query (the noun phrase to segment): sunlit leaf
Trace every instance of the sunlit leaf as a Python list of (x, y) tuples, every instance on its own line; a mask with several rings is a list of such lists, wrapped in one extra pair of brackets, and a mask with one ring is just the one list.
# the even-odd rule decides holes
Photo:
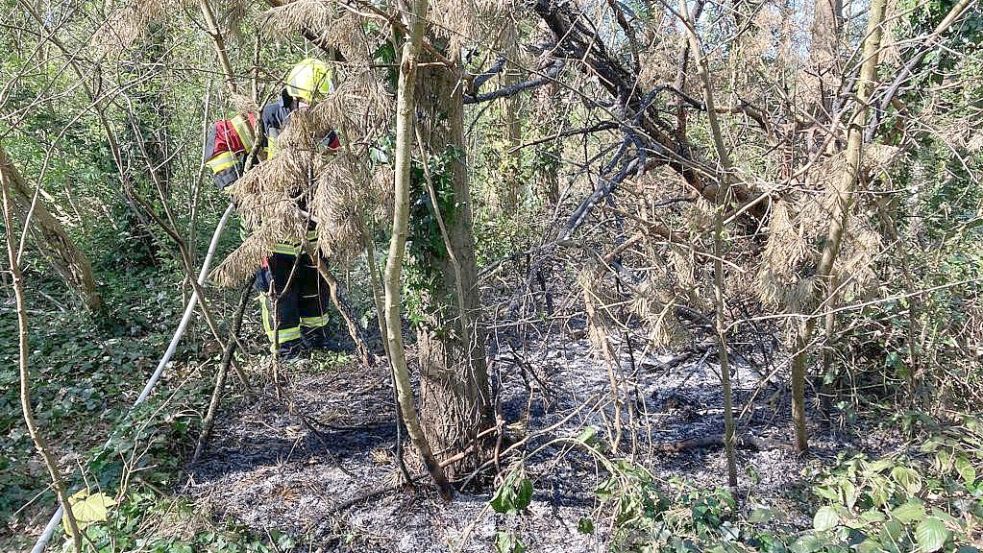
[[(109, 509), (117, 503), (113, 498), (102, 493), (98, 493), (90, 494), (86, 488), (75, 493), (69, 498), (69, 502), (72, 512), (80, 530), (86, 528), (90, 523), (101, 522), (107, 520)], [(66, 532), (70, 532), (67, 517), (63, 522)]]
[(960, 455), (955, 458), (955, 469), (966, 484), (971, 485), (976, 481), (976, 470), (965, 456)]
[(839, 524), (839, 515), (833, 507), (829, 506), (822, 506), (816, 513), (813, 520), (813, 526), (818, 531), (830, 530)]
[(921, 501), (916, 499), (912, 499), (891, 511), (891, 514), (893, 518), (905, 524), (907, 524), (924, 519), (926, 514), (924, 507)]
[(935, 517), (931, 517), (924, 520), (916, 527), (915, 534), (916, 542), (922, 552), (931, 553), (942, 548), (949, 536), (949, 532), (945, 527), (942, 521)]
[(814, 535), (807, 535), (801, 537), (794, 542), (791, 547), (792, 553), (813, 553), (822, 549), (826, 544), (826, 540)]
[(895, 467), (891, 472), (891, 477), (903, 487), (911, 496), (917, 493), (921, 490), (922, 484), (922, 480), (920, 475), (915, 470), (904, 467)]

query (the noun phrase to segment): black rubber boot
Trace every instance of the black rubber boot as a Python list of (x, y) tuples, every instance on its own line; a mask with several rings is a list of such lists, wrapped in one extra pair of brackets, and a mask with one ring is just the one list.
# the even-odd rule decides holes
[(283, 344), (280, 344), (278, 351), (278, 359), (281, 361), (286, 361), (298, 358), (303, 353), (306, 348), (305, 340), (301, 339), (296, 340), (292, 340)]
[(336, 351), (338, 345), (336, 340), (332, 339), (329, 335), (326, 326), (319, 328), (302, 328), (302, 336), (306, 346), (311, 349), (331, 350)]

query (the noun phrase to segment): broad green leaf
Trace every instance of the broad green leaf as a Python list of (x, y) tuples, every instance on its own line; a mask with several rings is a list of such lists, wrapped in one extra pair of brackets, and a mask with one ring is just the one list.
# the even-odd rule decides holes
[(589, 518), (585, 517), (581, 517), (578, 523), (578, 532), (586, 535), (593, 534), (595, 527), (593, 521)]
[(519, 511), (525, 510), (531, 502), (533, 494), (533, 486), (531, 480), (527, 478), (523, 478), (520, 482), (516, 495), (515, 502), (515, 508)]
[(834, 508), (830, 506), (822, 506), (816, 513), (814, 517), (813, 524), (815, 530), (820, 531), (828, 530), (833, 528), (839, 524), (839, 516)]
[(880, 553), (884, 551), (882, 544), (874, 538), (868, 538), (856, 546), (856, 551), (860, 553)]
[(514, 493), (509, 485), (503, 485), (498, 489), (493, 497), (490, 501), (490, 505), (496, 513), (506, 513), (512, 510), (514, 503)]
[(886, 505), (891, 496), (894, 485), (893, 483), (883, 477), (877, 476), (868, 483), (869, 489), (868, 495), (875, 506), (882, 507)]
[(938, 466), (939, 470), (943, 471), (947, 471), (950, 465), (952, 455), (948, 451), (943, 449), (944, 450), (939, 450), (936, 454), (936, 459)]
[(861, 513), (860, 518), (867, 522), (882, 522), (886, 520), (886, 516), (882, 512), (875, 510), (868, 510)]
[(899, 506), (890, 512), (892, 517), (902, 523), (907, 524), (925, 519), (926, 514), (925, 509), (921, 501), (917, 499), (912, 499), (907, 502)]
[(926, 553), (931, 553), (942, 548), (949, 536), (949, 532), (945, 527), (942, 521), (934, 517), (930, 517), (920, 522), (916, 528), (915, 533), (916, 542), (921, 550)]
[(879, 536), (881, 542), (886, 544), (899, 542), (906, 533), (905, 528), (901, 523), (896, 520), (888, 520), (884, 525)]
[(890, 459), (880, 459), (870, 464), (868, 468), (872, 472), (881, 472), (885, 470), (894, 466), (894, 462)]
[(823, 548), (826, 544), (827, 541), (815, 535), (805, 535), (796, 540), (792, 545), (791, 548), (792, 553), (814, 553)]
[(524, 543), (516, 536), (510, 532), (500, 532), (502, 531), (496, 533), (495, 545), (497, 553), (524, 553), (526, 549)]
[(960, 524), (960, 521), (946, 512), (934, 506), (931, 510), (931, 516), (940, 520), (950, 525), (957, 526)]
[(972, 485), (976, 479), (976, 471), (968, 459), (961, 454), (955, 458), (955, 466), (956, 470), (960, 476), (967, 485)]
[(905, 467), (895, 467), (891, 472), (891, 477), (907, 491), (911, 495), (917, 494), (922, 488), (921, 476), (915, 470)]
[(859, 529), (867, 527), (872, 523), (876, 523), (886, 521), (886, 516), (881, 512), (877, 510), (868, 510), (862, 512), (858, 517), (852, 518), (843, 518), (842, 524), (851, 529)]
[(493, 497), (490, 501), (490, 505), (496, 512), (506, 514), (511, 514), (526, 509), (531, 501), (533, 490), (531, 481), (527, 478), (518, 479), (519, 473), (512, 473), (498, 489)]
[(853, 509), (859, 497), (858, 491), (852, 481), (846, 480), (841, 485), (841, 489), (843, 496), (843, 501), (847, 508), (851, 510)]
[(833, 489), (828, 486), (817, 486), (813, 488), (813, 492), (820, 497), (832, 501), (840, 501), (840, 497), (838, 491)]

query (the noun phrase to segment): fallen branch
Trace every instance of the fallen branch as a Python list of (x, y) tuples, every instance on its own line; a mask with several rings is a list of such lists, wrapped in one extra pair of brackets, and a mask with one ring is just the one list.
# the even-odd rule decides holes
[[(655, 443), (651, 447), (652, 451), (658, 453), (676, 453), (689, 450), (724, 447), (724, 436), (718, 435), (686, 439), (672, 442)], [(780, 449), (793, 451), (794, 447), (791, 443), (748, 436), (734, 436), (734, 447), (748, 450), (761, 451)]]

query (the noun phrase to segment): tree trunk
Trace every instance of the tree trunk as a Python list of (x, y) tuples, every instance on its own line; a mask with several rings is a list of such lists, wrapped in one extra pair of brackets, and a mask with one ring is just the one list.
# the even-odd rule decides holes
[(723, 263), (724, 218), (728, 208), (733, 168), (730, 152), (726, 147), (715, 108), (715, 101), (709, 67), (703, 57), (703, 46), (696, 32), (696, 20), (691, 20), (686, 0), (680, 0), (680, 12), (683, 16), (689, 37), (690, 48), (703, 86), (705, 104), (713, 142), (719, 159), (719, 190), (716, 196), (717, 200), (714, 211), (713, 246), (714, 302), (714, 324), (717, 340), (719, 364), (723, 396), (724, 422), (724, 443), (728, 473), (728, 482), (731, 488), (737, 488), (737, 474), (735, 450), (735, 423), (733, 413), (733, 400), (727, 339), (725, 286)]
[[(815, 283), (810, 290), (811, 300), (808, 305), (830, 308), (825, 300), (833, 291), (831, 286), (834, 266), (848, 224), (860, 171), (864, 133), (867, 118), (868, 102), (875, 84), (886, 4), (886, 0), (872, 0), (863, 48), (862, 65), (856, 91), (856, 107), (848, 123), (847, 144), (841, 178), (837, 186), (835, 199)], [(802, 452), (808, 450), (804, 392), (808, 349), (816, 323), (816, 316), (809, 316), (799, 326), (792, 363), (792, 411), (796, 450)]]
[(29, 229), (40, 251), (49, 261), (55, 270), (72, 289), (78, 293), (86, 307), (93, 312), (100, 312), (103, 307), (103, 302), (95, 282), (89, 259), (77, 246), (57, 219), (46, 208), (41, 197), (35, 199), (35, 195), (0, 144), (0, 172), (10, 185), (11, 200), (17, 211), (25, 217), (30, 211), (30, 222)]
[(402, 336), (401, 311), (401, 274), (407, 236), (410, 205), (410, 187), (414, 118), (415, 83), (417, 79), (419, 57), (428, 6), (427, 0), (413, 0), (411, 8), (402, 7), (404, 21), (411, 31), (403, 45), (398, 86), (396, 118), (395, 177), (393, 224), (384, 280), (385, 292), (384, 309), (386, 321), (388, 351), (393, 371), (398, 403), (410, 438), (420, 454), (427, 470), (445, 499), (451, 499), (452, 490), (441, 467), (435, 459), (427, 437), (421, 427), (415, 407)]
[(428, 149), (429, 156), (441, 155), (449, 160), (441, 182), (449, 182), (453, 210), (441, 214), (445, 246), (450, 250), (421, 261), (435, 273), (434, 283), (424, 300), (429, 319), (418, 331), (421, 383), (422, 417), (425, 429), (439, 461), (468, 450), (463, 460), (447, 467), (451, 479), (477, 466), (482, 449), (474, 443), (479, 432), (493, 424), (485, 354), (485, 337), (476, 317), (481, 307), (477, 279), (469, 186), (464, 144), (462, 87), (458, 70), (436, 65), (429, 65), (421, 69), (418, 92), (418, 110), (422, 113), (420, 129), (423, 147)]

